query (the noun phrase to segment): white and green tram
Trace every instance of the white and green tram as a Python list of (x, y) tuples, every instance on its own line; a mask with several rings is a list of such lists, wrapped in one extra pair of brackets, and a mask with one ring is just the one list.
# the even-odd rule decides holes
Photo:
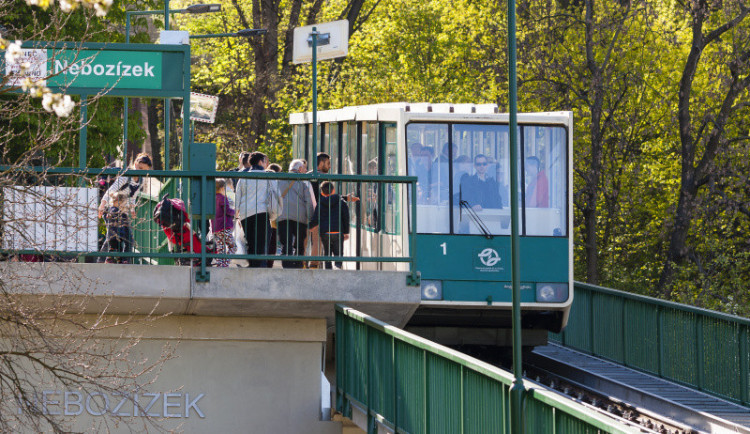
[[(491, 105), (407, 103), (391, 103), (318, 111), (318, 151), (331, 155), (331, 174), (407, 175), (418, 177), (416, 198), (403, 185), (369, 186), (365, 183), (341, 185), (342, 193), (353, 193), (362, 199), (351, 207), (351, 235), (345, 246), (345, 256), (396, 256), (408, 251), (409, 236), (403, 236), (410, 224), (410, 201), (416, 199), (416, 268), (421, 274), (422, 302), (406, 327), (418, 333), (448, 343), (470, 343), (485, 335), (499, 345), (509, 344), (511, 320), (510, 229), (510, 181), (509, 116)], [(522, 323), (526, 345), (535, 345), (546, 339), (547, 331), (559, 332), (566, 324), (573, 297), (572, 170), (573, 117), (571, 112), (518, 113), (519, 159), (522, 189), (519, 193)], [(315, 163), (312, 147), (312, 113), (291, 114), (294, 156)], [(349, 263), (346, 267), (392, 267), (406, 269), (407, 263), (394, 264)]]

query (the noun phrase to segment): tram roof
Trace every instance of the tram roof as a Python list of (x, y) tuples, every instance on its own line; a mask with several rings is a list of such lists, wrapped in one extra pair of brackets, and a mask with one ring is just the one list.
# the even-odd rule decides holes
[[(406, 102), (397, 102), (359, 106), (353, 106), (337, 109), (318, 111), (318, 123), (324, 123), (346, 121), (385, 121), (398, 122), (403, 114), (408, 120), (443, 121), (484, 121), (507, 122), (509, 118), (509, 113), (499, 113), (497, 105), (491, 104), (410, 103)], [(572, 116), (571, 112), (558, 111), (560, 112), (519, 113), (517, 118), (521, 121), (546, 123), (551, 122), (568, 122)], [(289, 121), (292, 125), (312, 123), (312, 112), (291, 113)]]

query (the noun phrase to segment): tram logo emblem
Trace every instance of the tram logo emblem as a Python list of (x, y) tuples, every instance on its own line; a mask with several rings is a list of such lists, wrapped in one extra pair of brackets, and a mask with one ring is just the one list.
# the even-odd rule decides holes
[(496, 267), (498, 263), (502, 261), (500, 254), (495, 249), (491, 248), (484, 248), (477, 256), (483, 266), (489, 268)]

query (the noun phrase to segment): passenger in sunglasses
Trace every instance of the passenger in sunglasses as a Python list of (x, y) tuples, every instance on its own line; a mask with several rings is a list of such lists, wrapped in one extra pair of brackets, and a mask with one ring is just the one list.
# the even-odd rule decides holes
[(469, 205), (473, 210), (478, 212), (488, 208), (500, 209), (503, 205), (502, 199), (500, 195), (498, 182), (492, 177), (487, 175), (488, 167), (488, 160), (486, 156), (482, 154), (477, 154), (474, 158), (474, 162), (475, 174), (463, 177), (460, 186), (460, 193), (461, 199), (467, 201)]

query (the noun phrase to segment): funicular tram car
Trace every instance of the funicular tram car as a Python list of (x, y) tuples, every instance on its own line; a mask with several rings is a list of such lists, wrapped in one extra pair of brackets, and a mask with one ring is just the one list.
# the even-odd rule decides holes
[[(511, 345), (510, 194), (509, 115), (499, 113), (495, 105), (402, 103), (390, 103), (318, 112), (319, 131), (318, 150), (332, 155), (331, 174), (411, 175), (417, 177), (417, 268), (421, 273), (422, 302), (405, 328), (417, 334), (448, 345), (463, 344)], [(522, 189), (519, 193), (522, 320), (524, 346), (545, 344), (548, 331), (559, 332), (566, 325), (573, 296), (572, 265), (572, 141), (573, 121), (571, 112), (518, 113)], [(403, 185), (393, 184), (384, 188), (371, 188), (364, 185), (340, 186), (344, 194), (351, 192), (362, 198), (351, 210), (351, 236), (344, 247), (345, 256), (394, 255), (407, 251), (409, 239), (400, 232), (410, 224), (410, 194)], [(312, 151), (312, 117), (310, 112), (291, 114), (294, 156), (316, 164)], [(408, 267), (408, 263), (385, 264), (363, 263), (345, 265), (350, 268)]]

